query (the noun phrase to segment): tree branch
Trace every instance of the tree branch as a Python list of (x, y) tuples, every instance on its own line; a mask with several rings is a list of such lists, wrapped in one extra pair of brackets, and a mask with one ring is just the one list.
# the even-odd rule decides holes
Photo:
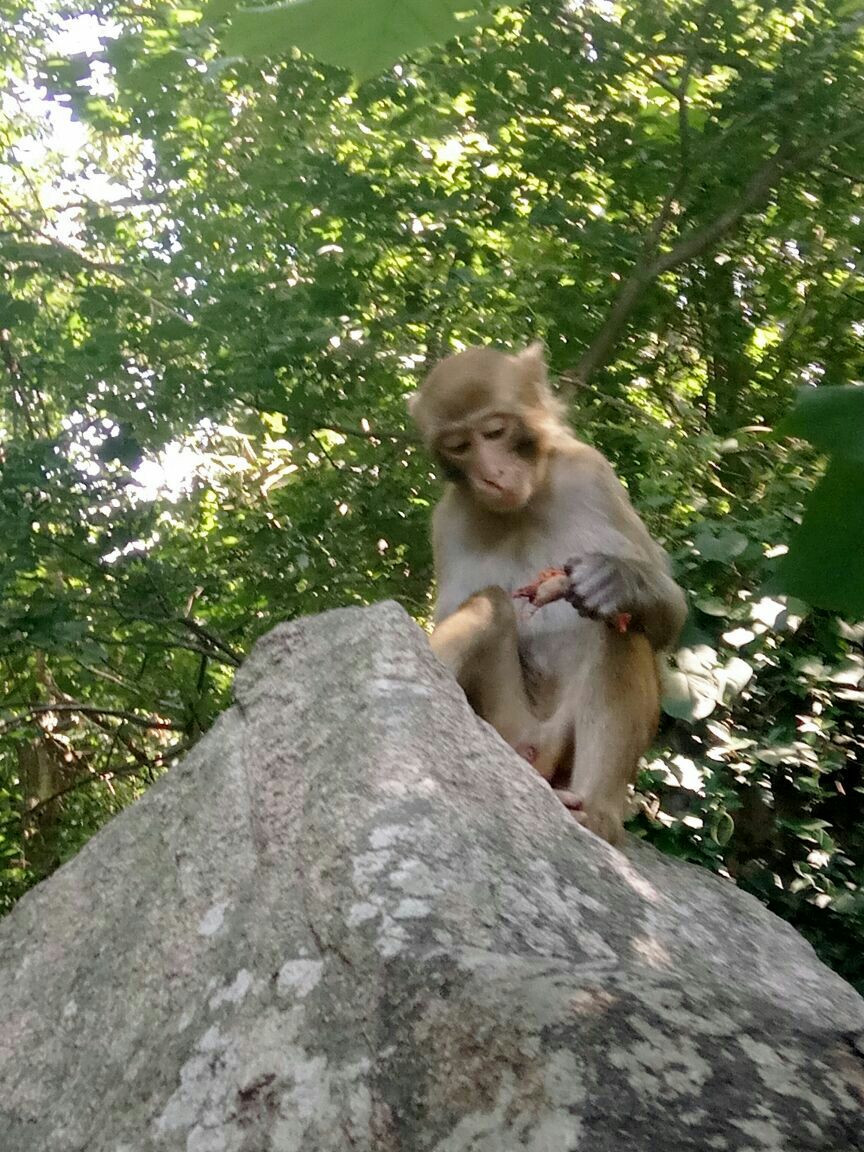
[(785, 174), (800, 170), (829, 146), (864, 132), (864, 122), (859, 114), (843, 131), (795, 150), (788, 144), (783, 145), (757, 169), (736, 201), (709, 223), (684, 235), (669, 251), (658, 256), (649, 255), (652, 239), (662, 228), (663, 208), (652, 226), (644, 250), (645, 256), (622, 286), (604, 322), (572, 372), (576, 381), (584, 382), (608, 361), (631, 315), (649, 287), (658, 277), (708, 251), (737, 226), (744, 216), (764, 203)]
[[(196, 621), (189, 617), (181, 617), (175, 621), (188, 629), (200, 639), (222, 653), (236, 668), (242, 663), (242, 655), (238, 653), (229, 645)], [(201, 655), (212, 656), (212, 653), (202, 652)]]
[(163, 312), (179, 320), (192, 329), (197, 328), (215, 333), (215, 331), (206, 327), (137, 285), (132, 277), (123, 266), (94, 260), (43, 229), (30, 223), (25, 214), (0, 195), (0, 205), (17, 223), (24, 232), (38, 239), (46, 246), (61, 252), (77, 261), (80, 265), (92, 271), (101, 272), (114, 278), (124, 285), (129, 291), (147, 303), (149, 307)]
[(324, 443), (316, 432), (312, 432), (312, 436), (324, 456), (333, 468), (338, 471), (342, 470), (342, 466), (334, 459)]
[(0, 736), (21, 727), (35, 716), (54, 712), (61, 713), (79, 713), (86, 716), (113, 717), (146, 729), (184, 731), (183, 726), (172, 721), (157, 719), (148, 719), (126, 710), (86, 705), (76, 702), (62, 703), (38, 704), (30, 704), (25, 711), (0, 726)]
[(328, 430), (344, 436), (364, 439), (370, 441), (390, 440), (397, 443), (406, 444), (414, 444), (420, 442), (408, 433), (389, 429), (376, 431), (371, 429), (370, 430), (338, 424), (327, 421), (319, 426), (321, 430)]
[(189, 750), (191, 743), (184, 742), (173, 746), (152, 759), (146, 758), (139, 752), (143, 758), (134, 765), (112, 771), (102, 770), (82, 777), (48, 797), (25, 809), (23, 816), (27, 819), (58, 800), (82, 788), (97, 782), (106, 783), (113, 779), (120, 779), (135, 776), (167, 762)]
[(22, 388), (22, 376), (20, 364), (14, 353), (11, 342), (11, 332), (4, 327), (0, 332), (0, 354), (10, 379), (11, 389), (16, 405), (22, 414), (31, 439), (36, 439), (36, 433), (29, 404)]

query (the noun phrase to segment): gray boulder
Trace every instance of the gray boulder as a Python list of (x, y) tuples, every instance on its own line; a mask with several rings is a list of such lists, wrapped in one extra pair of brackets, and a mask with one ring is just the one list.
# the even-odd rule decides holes
[(194, 752), (0, 923), (0, 1149), (4, 1152), (579, 1152), (818, 1152), (864, 1149), (864, 1000), (820, 963), (799, 935), (731, 884), (632, 841), (622, 854), (576, 826), (543, 783), (473, 713), (406, 613), (391, 603), (365, 610), (347, 609), (281, 626), (260, 642), (236, 679), (236, 702)]

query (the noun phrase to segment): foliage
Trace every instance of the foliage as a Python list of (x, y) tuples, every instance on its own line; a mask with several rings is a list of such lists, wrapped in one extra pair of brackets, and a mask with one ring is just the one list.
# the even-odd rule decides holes
[(274, 44), (278, 59), (225, 60), (214, 13), (155, 0), (54, 7), (21, 0), (0, 40), (4, 78), (0, 239), (3, 391), (0, 588), (0, 850), (5, 907), (67, 856), (199, 736), (229, 700), (232, 669), (257, 636), (285, 617), (395, 596), (423, 620), (429, 585), (428, 515), (439, 485), (405, 421), (404, 399), (429, 361), (460, 344), (544, 339), (577, 428), (609, 454), (655, 533), (666, 539), (692, 600), (691, 623), (671, 675), (662, 741), (642, 776), (635, 830), (663, 848), (733, 876), (810, 936), (828, 960), (864, 987), (864, 875), (860, 628), (780, 595), (782, 556), (816, 481), (827, 507), (860, 481), (843, 432), (811, 444), (770, 435), (802, 385), (818, 397), (861, 382), (862, 21), (844, 2), (720, 0), (693, 8), (671, 0), (596, 8), (538, 1), (493, 12), (480, 29), (354, 86), (348, 73)]
[(478, 21), (465, 19), (466, 11), (478, 8), (468, 0), (403, 0), (398, 5), (389, 0), (296, 0), (264, 7), (240, 7), (217, 0), (206, 9), (209, 17), (231, 13), (230, 26), (220, 39), (226, 52), (248, 57), (273, 55), (274, 48), (294, 46), (327, 63), (347, 68), (360, 80), (376, 76), (407, 53), (451, 38)]
[(825, 473), (809, 500), (802, 524), (794, 534), (788, 556), (784, 562), (781, 585), (787, 591), (801, 596), (811, 603), (859, 618), (864, 617), (864, 442), (864, 389), (852, 386), (839, 386), (829, 389), (807, 390), (802, 393), (795, 408), (782, 422), (778, 431), (807, 439), (832, 458)]

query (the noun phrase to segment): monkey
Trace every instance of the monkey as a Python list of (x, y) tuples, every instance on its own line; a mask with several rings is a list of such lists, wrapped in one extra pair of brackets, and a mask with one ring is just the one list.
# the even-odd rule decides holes
[[(666, 552), (651, 537), (603, 453), (579, 439), (564, 421), (564, 410), (549, 386), (542, 345), (536, 343), (514, 355), (488, 347), (470, 348), (438, 362), (409, 401), (409, 412), (446, 481), (446, 490), (432, 516), (432, 545), (436, 590), (431, 647), (455, 676), (473, 709), (546, 779), (579, 822), (614, 845), (621, 842), (628, 789), (640, 759), (655, 736), (661, 707), (657, 656), (674, 645), (687, 613), (685, 594), (672, 577)], [(544, 569), (563, 565), (566, 575), (565, 597), (531, 615), (515, 606), (514, 594)]]

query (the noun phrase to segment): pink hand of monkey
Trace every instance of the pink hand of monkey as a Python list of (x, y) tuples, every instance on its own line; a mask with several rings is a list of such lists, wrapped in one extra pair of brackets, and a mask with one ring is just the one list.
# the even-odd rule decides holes
[(513, 594), (514, 598), (526, 599), (532, 607), (536, 609), (554, 601), (564, 598), (569, 588), (570, 580), (562, 568), (548, 568), (541, 571), (533, 582), (518, 589)]
[(579, 593), (578, 586), (574, 587), (573, 571), (581, 561), (569, 561), (565, 568), (550, 568), (542, 570), (533, 582), (520, 588), (513, 594), (515, 598), (526, 599), (535, 610), (556, 600), (565, 599), (575, 607), (581, 614), (601, 619), (622, 634), (627, 632), (631, 624), (632, 614), (625, 611), (607, 613), (594, 610), (591, 604), (584, 604)]

